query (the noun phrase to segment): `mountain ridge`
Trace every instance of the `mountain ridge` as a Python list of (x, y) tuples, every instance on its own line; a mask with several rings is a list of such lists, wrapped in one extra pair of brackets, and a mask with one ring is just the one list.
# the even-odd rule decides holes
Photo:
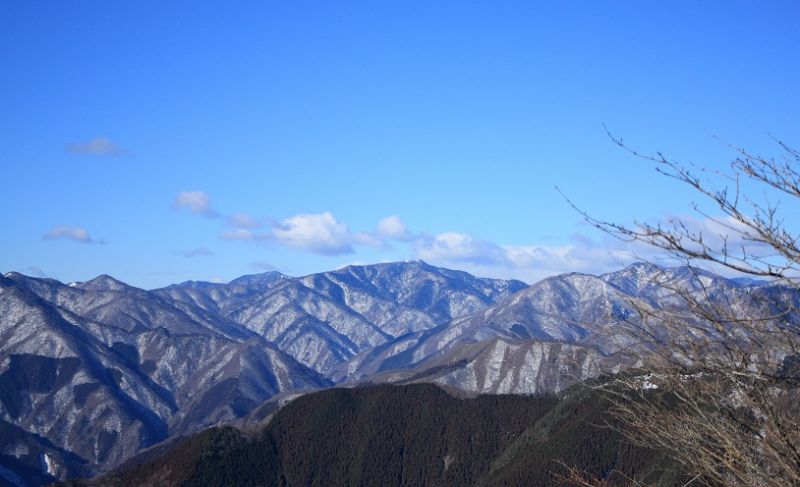
[(573, 273), (550, 277), (529, 286), (518, 281), (488, 279), (419, 262), (400, 262), (350, 267), (296, 278), (273, 272), (243, 276), (224, 284), (190, 281), (153, 290), (138, 289), (104, 274), (84, 283), (72, 284), (10, 272), (0, 278), (0, 419), (72, 455), (66, 455), (19, 433), (0, 446), (9, 455), (6, 468), (24, 468), (29, 478), (63, 478), (73, 472), (92, 474), (108, 470), (153, 444), (214, 425), (240, 421), (269, 400), (336, 385), (353, 386), (374, 383), (433, 383), (474, 393), (556, 393), (597, 375), (643, 365), (622, 332), (624, 323), (636, 320), (635, 307), (675, 305), (675, 298), (653, 283), (662, 282), (695, 290), (698, 275), (705, 290), (746, 307), (750, 291), (781, 294), (788, 291), (761, 282), (750, 285), (684, 268), (666, 269), (636, 265), (600, 276)]

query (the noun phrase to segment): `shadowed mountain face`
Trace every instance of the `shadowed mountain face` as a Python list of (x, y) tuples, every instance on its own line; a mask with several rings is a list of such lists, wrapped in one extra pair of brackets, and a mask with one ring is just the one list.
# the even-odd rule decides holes
[(291, 486), (398, 485), (519, 485), (542, 486), (556, 485), (567, 464), (587, 473), (616, 483), (628, 476), (653, 485), (678, 485), (682, 478), (657, 451), (634, 448), (622, 441), (617, 431), (599, 426), (611, 421), (606, 401), (580, 390), (559, 400), (552, 396), (483, 395), (470, 398), (457, 398), (430, 384), (329, 390), (300, 397), (278, 412), (267, 426), (246, 435), (231, 427), (214, 428), (187, 439), (166, 453), (156, 452), (134, 460), (116, 472), (94, 481), (72, 485), (137, 486), (173, 486), (286, 485)]
[[(3, 361), (0, 376), (0, 418), (18, 433), (4, 437), (1, 454), (14, 458), (45, 478), (62, 478), (80, 472), (94, 472), (117, 464), (142, 449), (180, 432), (191, 431), (245, 414), (255, 406), (282, 390), (325, 387), (331, 383), (256, 335), (200, 311), (104, 277), (73, 287), (10, 273), (0, 288), (0, 357)], [(20, 471), (18, 464), (10, 471)]]
[(599, 277), (577, 274), (558, 275), (528, 287), (521, 282), (485, 279), (416, 262), (347, 267), (336, 271), (295, 278), (275, 272), (241, 277), (227, 284), (187, 282), (152, 291), (135, 288), (106, 275), (68, 286), (51, 279), (36, 279), (12, 272), (0, 277), (0, 418), (13, 434), (0, 435), (0, 478), (13, 482), (16, 477), (35, 485), (45, 480), (106, 471), (147, 447), (177, 435), (246, 416), (260, 404), (335, 384), (432, 382), (472, 392), (501, 393), (556, 393), (583, 379), (641, 364), (620, 330), (621, 323), (637, 319), (633, 308), (680, 305), (657, 282), (694, 289), (699, 285), (710, 296), (746, 309), (752, 289), (800, 304), (795, 292), (762, 283), (741, 283), (684, 268), (668, 269), (639, 265)]

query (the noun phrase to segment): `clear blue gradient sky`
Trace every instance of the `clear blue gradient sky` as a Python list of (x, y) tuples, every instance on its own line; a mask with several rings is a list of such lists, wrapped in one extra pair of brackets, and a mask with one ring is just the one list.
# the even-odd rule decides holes
[(685, 214), (694, 194), (657, 175), (650, 164), (631, 157), (608, 140), (603, 124), (638, 150), (664, 152), (675, 158), (722, 169), (734, 155), (725, 141), (768, 154), (777, 152), (770, 133), (790, 143), (800, 144), (800, 4), (791, 1), (577, 2), (96, 2), (10, 1), (0, 2), (0, 167), (2, 171), (0, 270), (82, 281), (104, 272), (146, 289), (184, 280), (223, 280), (272, 268), (297, 275), (358, 263), (417, 258), (486, 275), (532, 280), (561, 271), (603, 272), (625, 261), (620, 245), (590, 231), (554, 188), (558, 186), (578, 204), (600, 217), (625, 222)]

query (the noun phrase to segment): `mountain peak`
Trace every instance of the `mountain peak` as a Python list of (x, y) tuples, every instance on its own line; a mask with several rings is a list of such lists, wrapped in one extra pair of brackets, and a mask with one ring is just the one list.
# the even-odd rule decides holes
[(352, 264), (344, 266), (337, 270), (354, 269), (414, 269), (437, 270), (440, 269), (421, 260), (406, 260), (402, 261), (381, 262), (370, 264)]
[(224, 286), (225, 284), (206, 281), (191, 280), (187, 280), (176, 284), (171, 284), (164, 289), (180, 288), (187, 289), (204, 289), (211, 288), (219, 286)]
[(232, 280), (227, 284), (232, 285), (238, 285), (251, 286), (268, 284), (287, 277), (287, 276), (277, 271), (268, 271), (263, 273), (244, 275)]
[(666, 268), (653, 264), (649, 262), (642, 261), (638, 261), (630, 264), (620, 271), (616, 272), (627, 272), (648, 273), (664, 271)]
[(129, 285), (106, 274), (102, 274), (90, 280), (75, 286), (85, 290), (108, 291), (119, 291), (132, 288)]

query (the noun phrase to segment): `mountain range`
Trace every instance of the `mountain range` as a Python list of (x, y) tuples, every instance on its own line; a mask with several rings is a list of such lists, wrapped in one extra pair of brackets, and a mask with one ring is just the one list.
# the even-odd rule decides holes
[(296, 278), (273, 272), (240, 277), (226, 284), (192, 281), (146, 291), (104, 275), (83, 283), (67, 283), (10, 272), (0, 277), (0, 480), (11, 485), (35, 485), (58, 479), (90, 476), (113, 468), (153, 445), (221, 423), (256, 421), (253, 416), (302, 393), (338, 385), (430, 382), (474, 393), (558, 393), (584, 379), (642, 364), (642, 354), (621, 327), (638, 320), (636, 309), (681, 305), (665, 288), (702, 289), (704, 293), (746, 306), (751, 292), (785, 292), (776, 285), (728, 279), (689, 267), (668, 269), (640, 263), (606, 275), (563, 274), (529, 286), (519, 281), (488, 279), (415, 261), (357, 266)]

